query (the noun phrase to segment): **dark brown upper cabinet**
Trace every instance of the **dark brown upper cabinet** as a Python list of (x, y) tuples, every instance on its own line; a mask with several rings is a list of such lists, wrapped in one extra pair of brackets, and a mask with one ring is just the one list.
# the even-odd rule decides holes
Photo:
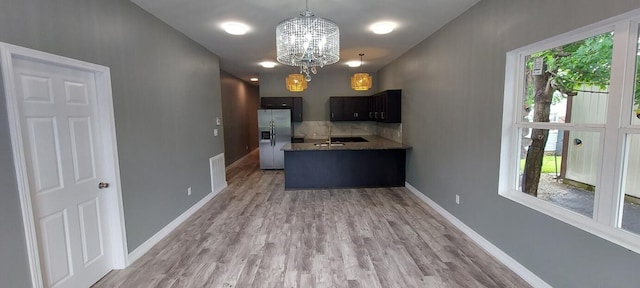
[(368, 111), (369, 97), (345, 97), (335, 96), (330, 98), (330, 121), (369, 121)]
[(401, 123), (401, 90), (388, 90), (377, 93), (371, 96), (369, 102), (369, 120), (386, 123)]
[(367, 97), (348, 97), (344, 96), (340, 97), (336, 96), (330, 98), (330, 121), (373, 121), (387, 123), (401, 123), (401, 90), (386, 90)]

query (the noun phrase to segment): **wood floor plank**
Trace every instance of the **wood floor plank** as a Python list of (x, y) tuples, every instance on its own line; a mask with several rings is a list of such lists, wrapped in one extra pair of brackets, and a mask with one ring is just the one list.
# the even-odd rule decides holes
[(428, 206), (404, 188), (331, 189), (325, 190), (284, 190), (284, 175), (282, 171), (259, 170), (259, 155), (255, 151), (242, 160), (227, 167), (228, 187), (128, 268), (111, 272), (92, 287), (169, 287), (173, 288), (194, 287), (368, 287), (425, 287), (446, 288), (469, 287), (530, 287), (527, 283), (483, 250)]

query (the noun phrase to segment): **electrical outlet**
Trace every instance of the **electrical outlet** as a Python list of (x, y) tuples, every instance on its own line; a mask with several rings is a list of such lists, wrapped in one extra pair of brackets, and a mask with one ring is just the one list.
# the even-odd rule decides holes
[(460, 204), (460, 196), (456, 194), (455, 196), (455, 200), (456, 204)]
[(218, 136), (218, 129), (214, 129), (214, 136)]
[(187, 195), (190, 196), (191, 196), (192, 192), (192, 191), (191, 187), (188, 187), (187, 190)]

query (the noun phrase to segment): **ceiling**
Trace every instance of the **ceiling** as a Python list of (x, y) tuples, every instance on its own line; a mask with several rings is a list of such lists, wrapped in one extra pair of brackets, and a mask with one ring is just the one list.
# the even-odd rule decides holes
[[(263, 61), (276, 61), (275, 42), (275, 27), (280, 21), (297, 16), (305, 9), (305, 1), (301, 0), (130, 0), (142, 8), (202, 45), (220, 57), (221, 69), (247, 81), (252, 77), (258, 77), (260, 73), (279, 72), (298, 72), (297, 68), (280, 64), (271, 69), (261, 67), (259, 63)], [(359, 71), (361, 68), (351, 68), (346, 65), (347, 61), (359, 60), (358, 53), (364, 53), (362, 71), (375, 72), (401, 55), (478, 2), (479, 0), (308, 0), (308, 9), (318, 17), (332, 20), (340, 27), (340, 62), (319, 69), (318, 74), (330, 71), (346, 70)], [(251, 28), (245, 35), (236, 36), (228, 34), (221, 28), (221, 24), (228, 21), (243, 22)], [(369, 25), (379, 21), (391, 21), (397, 24), (396, 29), (388, 35), (376, 35), (369, 30)]]

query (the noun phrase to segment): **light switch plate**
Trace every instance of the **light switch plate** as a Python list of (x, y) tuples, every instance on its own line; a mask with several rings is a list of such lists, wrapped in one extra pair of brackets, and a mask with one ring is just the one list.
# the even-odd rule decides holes
[(218, 136), (218, 129), (214, 129), (214, 136)]

